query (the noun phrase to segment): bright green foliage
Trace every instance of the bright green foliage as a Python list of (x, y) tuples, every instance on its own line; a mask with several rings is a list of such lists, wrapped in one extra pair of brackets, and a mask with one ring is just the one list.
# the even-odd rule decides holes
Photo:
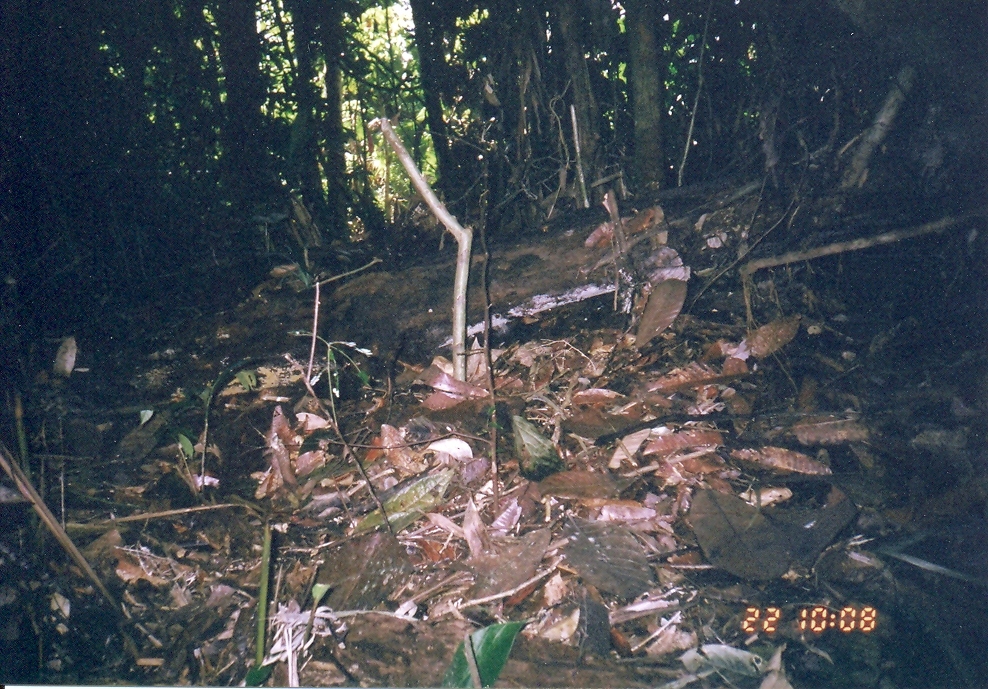
[[(512, 622), (492, 625), (472, 633), (469, 638), (472, 645), (482, 685), (486, 687), (493, 685), (506, 663), (518, 632), (525, 626), (526, 622)], [(456, 651), (444, 677), (442, 687), (473, 687), (469, 665), (464, 650), (464, 642), (461, 642)]]

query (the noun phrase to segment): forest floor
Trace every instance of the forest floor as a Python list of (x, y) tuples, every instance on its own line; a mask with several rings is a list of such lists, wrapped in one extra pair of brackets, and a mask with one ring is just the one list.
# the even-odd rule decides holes
[[(820, 201), (800, 215), (765, 202), (756, 192), (680, 200), (648, 218), (630, 263), (652, 294), (633, 303), (634, 319), (616, 310), (613, 292), (521, 316), (470, 353), (467, 382), (454, 380), (438, 333), (450, 295), (436, 286), (419, 287), (420, 273), (377, 273), (323, 294), (320, 338), (313, 340), (314, 294), (273, 280), (235, 308), (134, 336), (146, 349), (92, 361), (67, 377), (40, 376), (27, 401), (41, 423), (31, 439), (38, 493), (94, 570), (90, 579), (43, 530), (28, 503), (0, 503), (0, 649), (2, 682), (237, 685), (249, 679), (284, 686), (470, 686), (472, 674), (498, 686), (973, 687), (988, 668), (985, 596), (988, 379), (979, 333), (950, 325), (973, 320), (983, 304), (940, 276), (962, 264), (953, 225), (854, 253), (843, 242), (941, 219), (888, 218), (869, 226), (854, 210)], [(604, 275), (614, 276), (606, 225), (555, 228)], [(539, 295), (518, 261), (524, 295), (510, 291), (511, 271), (498, 275), (496, 310)], [(762, 257), (798, 253), (776, 267), (745, 264), (753, 245)], [(424, 300), (414, 314), (393, 292), (401, 282)], [(836, 247), (830, 257), (798, 254), (819, 246)], [(417, 350), (398, 350), (414, 327)]]

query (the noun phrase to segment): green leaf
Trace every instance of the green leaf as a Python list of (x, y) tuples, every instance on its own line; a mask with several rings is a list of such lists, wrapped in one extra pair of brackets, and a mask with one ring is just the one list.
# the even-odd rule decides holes
[[(398, 532), (421, 517), (426, 512), (442, 504), (445, 493), (451, 481), (453, 474), (452, 469), (445, 469), (434, 474), (430, 474), (414, 479), (394, 492), (383, 504), (393, 531)], [(384, 518), (379, 508), (359, 521), (354, 530), (354, 535), (369, 532), (384, 524)]]
[(565, 467), (552, 442), (542, 434), (536, 426), (522, 417), (518, 416), (512, 416), (515, 449), (522, 475), (529, 480), (538, 481), (556, 472), (563, 470)]
[(236, 379), (240, 385), (244, 388), (245, 391), (251, 391), (257, 388), (257, 381), (256, 372), (251, 370), (244, 370), (237, 372)]
[[(526, 622), (513, 622), (492, 625), (472, 633), (470, 637), (483, 687), (491, 686), (498, 678), (508, 658), (518, 632), (525, 626)], [(442, 687), (473, 687), (469, 668), (462, 641), (456, 650), (443, 679)]]
[(245, 681), (246, 686), (253, 687), (261, 686), (272, 675), (274, 665), (263, 665), (265, 666), (255, 667), (250, 669), (247, 674)]
[(326, 594), (332, 587), (326, 584), (322, 584), (317, 582), (312, 587), (313, 608), (316, 608)]
[(139, 415), (140, 419), (140, 426), (142, 426), (150, 420), (154, 414), (154, 409), (146, 409), (145, 410), (141, 410)]
[(192, 459), (195, 454), (194, 446), (191, 440), (186, 435), (179, 433), (177, 437), (181, 450), (186, 459)]

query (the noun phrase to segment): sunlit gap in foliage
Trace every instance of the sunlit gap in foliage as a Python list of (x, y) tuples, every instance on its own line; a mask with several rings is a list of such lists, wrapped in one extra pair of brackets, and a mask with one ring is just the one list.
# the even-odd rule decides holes
[(412, 192), (410, 184), (388, 147), (370, 139), (367, 124), (377, 116), (396, 117), (396, 130), (423, 171), (430, 176), (435, 174), (436, 162), (432, 141), (425, 127), (426, 114), (423, 102), (411, 7), (407, 0), (385, 6), (368, 8), (356, 17), (348, 15), (345, 20), (351, 42), (349, 54), (344, 62), (342, 88), (342, 109), (344, 126), (353, 134), (348, 139), (345, 155), (348, 170), (363, 170), (378, 202), (384, 208), (386, 217), (393, 220)]

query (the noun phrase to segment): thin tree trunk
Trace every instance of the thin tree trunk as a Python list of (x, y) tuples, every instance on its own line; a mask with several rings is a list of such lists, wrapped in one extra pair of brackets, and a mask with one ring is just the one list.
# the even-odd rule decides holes
[(217, 23), (220, 35), (219, 48), (226, 92), (225, 113), (220, 133), (225, 159), (225, 168), (235, 191), (235, 202), (241, 203), (262, 181), (261, 165), (264, 159), (265, 144), (262, 138), (261, 108), (265, 98), (264, 84), (260, 73), (261, 45), (256, 26), (256, 0), (229, 0), (215, 5)]
[(571, 83), (573, 95), (584, 175), (588, 186), (597, 177), (598, 147), (600, 137), (598, 129), (598, 110), (592, 91), (581, 28), (584, 24), (581, 20), (582, 9), (578, 0), (561, 0), (556, 6), (559, 32), (562, 40), (562, 49), (566, 74)]
[(634, 133), (633, 180), (642, 188), (661, 189), (665, 173), (663, 138), (664, 85), (663, 80), (665, 69), (662, 52), (656, 33), (658, 22), (655, 4), (650, 0), (626, 0), (626, 6), (629, 44), (630, 79)]

